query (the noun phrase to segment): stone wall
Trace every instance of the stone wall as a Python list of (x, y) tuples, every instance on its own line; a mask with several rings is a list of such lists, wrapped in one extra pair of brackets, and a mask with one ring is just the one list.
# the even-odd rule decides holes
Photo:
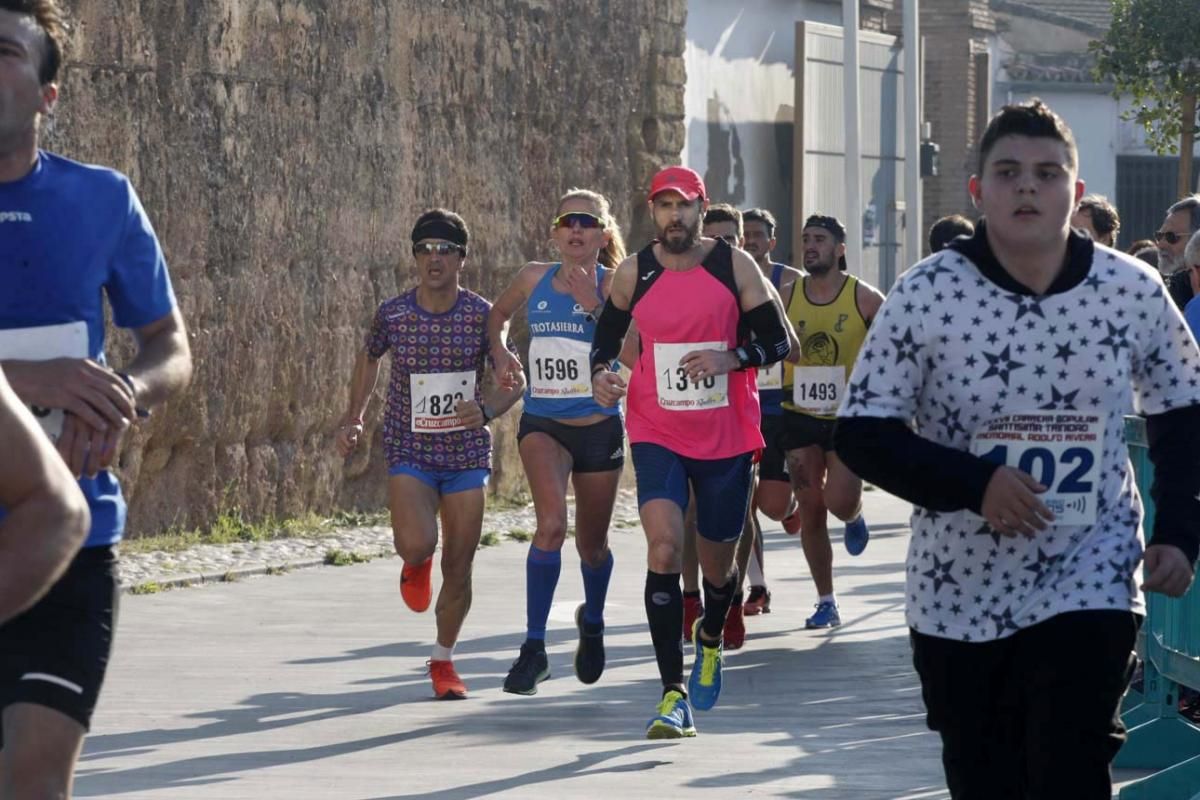
[[(349, 369), (376, 304), (411, 284), (408, 235), (414, 218), (428, 206), (445, 205), (465, 215), (474, 237), (465, 283), (492, 298), (526, 259), (552, 256), (545, 231), (559, 194), (574, 185), (606, 192), (635, 246), (646, 238), (644, 188), (655, 168), (676, 161), (682, 145), (684, 0), (156, 0), (67, 0), (76, 33), (61, 102), (46, 145), (73, 158), (111, 165), (131, 175), (162, 240), (192, 339), (196, 368), (193, 387), (130, 437), (120, 469), (131, 500), (130, 535), (204, 524), (222, 510), (239, 510), (250, 518), (282, 517), (340, 507), (379, 508), (385, 497), (377, 396), (369, 411), (370, 448), (345, 464), (332, 451), (333, 425), (344, 410)], [(515, 454), (515, 413), (496, 426), (497, 490), (514, 493), (523, 481)], [(128, 340), (120, 335), (109, 348), (116, 364), (128, 355)]]

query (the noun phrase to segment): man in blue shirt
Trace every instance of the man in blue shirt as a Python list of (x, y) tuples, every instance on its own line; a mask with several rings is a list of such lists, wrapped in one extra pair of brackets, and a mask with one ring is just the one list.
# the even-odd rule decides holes
[[(185, 328), (172, 291), (163, 254), (141, 204), (125, 176), (106, 168), (80, 164), (38, 149), (39, 121), (55, 107), (64, 32), (55, 0), (0, 0), (0, 362), (18, 398), (30, 407), (79, 481), (93, 520), (83, 548), (48, 594), (29, 610), (0, 626), (0, 795), (19, 797), (70, 796), (73, 771), (101, 686), (110, 651), (118, 591), (115, 545), (123, 535), (126, 507), (116, 477), (109, 471), (128, 427), (189, 382), (192, 366)], [(104, 301), (106, 297), (116, 326), (131, 329), (137, 345), (137, 357), (117, 371), (104, 356)]]
[(1186, 246), (1184, 253), (1184, 260), (1193, 293), (1192, 299), (1188, 301), (1184, 309), (1185, 319), (1194, 337), (1200, 340), (1200, 231), (1197, 231), (1190, 239)]

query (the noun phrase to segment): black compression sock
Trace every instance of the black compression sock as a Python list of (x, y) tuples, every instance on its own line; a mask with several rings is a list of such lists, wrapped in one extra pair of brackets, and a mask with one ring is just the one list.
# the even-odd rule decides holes
[(663, 574), (648, 571), (645, 586), (645, 606), (657, 663), (664, 686), (683, 685), (683, 664), (682, 629), (683, 603), (679, 573)]
[(702, 631), (706, 640), (713, 641), (719, 641), (721, 637), (729, 609), (733, 600), (735, 587), (739, 584), (739, 574), (735, 564), (723, 586), (717, 588), (706, 579), (702, 580), (702, 585), (704, 593), (704, 606), (705, 610), (702, 625)]

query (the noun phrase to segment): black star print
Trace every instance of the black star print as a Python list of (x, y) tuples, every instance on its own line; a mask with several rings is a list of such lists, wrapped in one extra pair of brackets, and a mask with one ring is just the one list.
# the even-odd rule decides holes
[(912, 329), (910, 326), (905, 332), (903, 337), (898, 339), (892, 338), (891, 340), (896, 350), (896, 358), (895, 363), (899, 364), (906, 360), (911, 360), (914, 365), (919, 367), (919, 362), (917, 358), (918, 353), (921, 347), (914, 339), (912, 333)]
[(1061, 345), (1056, 345), (1056, 351), (1055, 358), (1062, 358), (1064, 365), (1069, 363), (1069, 358), (1078, 354), (1072, 350), (1069, 343), (1065, 343)]
[(869, 389), (869, 375), (863, 377), (862, 382), (855, 384), (852, 383), (849, 389), (848, 407), (852, 408), (856, 405), (862, 405), (866, 408), (868, 401), (880, 396), (879, 394)]
[(1127, 348), (1129, 345), (1126, 335), (1129, 325), (1119, 328), (1106, 321), (1105, 323), (1108, 329), (1108, 336), (1100, 340), (1099, 344), (1106, 347), (1111, 347), (1113, 351), (1113, 358), (1118, 359), (1122, 348)]
[(1051, 387), (1052, 398), (1050, 402), (1038, 408), (1045, 410), (1074, 410), (1075, 399), (1080, 390), (1080, 388), (1065, 394), (1060, 394), (1056, 387)]
[(1037, 298), (1027, 297), (1021, 295), (1009, 294), (1005, 298), (1017, 305), (1015, 320), (1019, 320), (1027, 314), (1033, 314), (1045, 320), (1045, 315), (1041, 307), (1042, 300)]
[(1024, 364), (1013, 360), (1010, 355), (1010, 346), (1006, 345), (1000, 352), (995, 354), (984, 351), (982, 355), (987, 359), (989, 366), (982, 377), (985, 378), (993, 376), (999, 377), (1007, 387), (1010, 374), (1017, 369), (1025, 366)]
[(956, 580), (951, 573), (954, 561), (941, 562), (935, 554), (933, 557), (933, 567), (929, 570), (923, 573), (923, 576), (933, 579), (935, 595), (944, 584), (958, 585)]

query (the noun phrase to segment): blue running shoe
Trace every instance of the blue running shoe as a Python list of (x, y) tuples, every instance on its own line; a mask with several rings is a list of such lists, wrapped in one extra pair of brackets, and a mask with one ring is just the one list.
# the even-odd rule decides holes
[(697, 736), (691, 709), (686, 698), (677, 690), (669, 690), (663, 697), (657, 708), (657, 715), (651, 719), (647, 725), (646, 734), (647, 739), (673, 739)]
[(706, 645), (700, 637), (702, 618), (694, 623), (692, 633), (695, 655), (692, 671), (688, 683), (688, 691), (692, 703), (697, 710), (709, 710), (714, 707), (720, 694), (723, 656), (723, 644), (719, 641), (716, 646)]
[(859, 556), (866, 548), (870, 537), (870, 533), (861, 512), (856, 519), (845, 524), (844, 545), (851, 556)]
[(839, 612), (835, 603), (830, 601), (823, 601), (816, 606), (817, 610), (814, 614), (805, 621), (805, 625), (806, 629), (814, 629), (835, 627), (841, 624)]

